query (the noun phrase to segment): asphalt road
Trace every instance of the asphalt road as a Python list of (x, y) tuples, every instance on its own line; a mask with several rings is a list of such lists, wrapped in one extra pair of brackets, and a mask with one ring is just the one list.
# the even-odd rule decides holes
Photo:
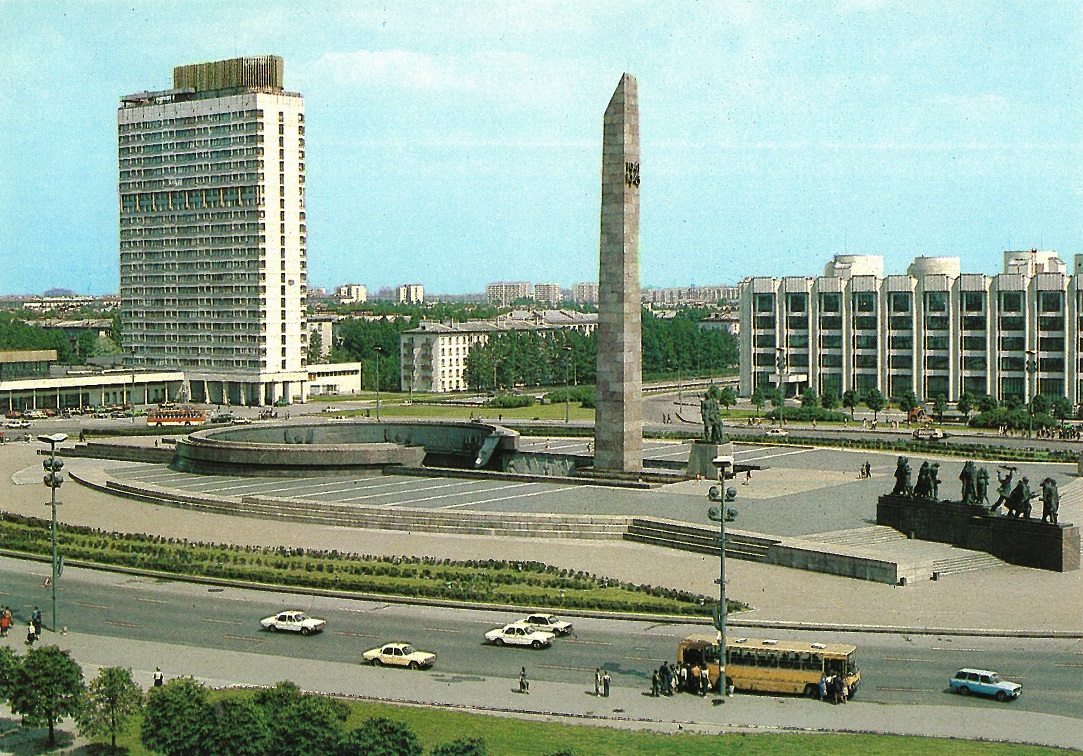
[[(387, 641), (405, 640), (440, 657), (432, 673), (479, 677), (513, 677), (520, 666), (526, 666), (532, 679), (580, 683), (591, 689), (595, 667), (607, 669), (620, 687), (649, 689), (651, 671), (663, 660), (675, 659), (677, 641), (690, 632), (703, 632), (703, 627), (573, 617), (575, 634), (557, 639), (551, 648), (539, 651), (484, 645), (483, 632), (521, 617), (523, 613), (461, 610), (214, 587), (68, 568), (58, 583), (61, 626), (91, 633), (200, 648), (228, 650), (323, 661), (360, 660), (361, 652)], [(862, 672), (861, 700), (897, 704), (944, 704), (971, 707), (1010, 706), (1024, 710), (1081, 718), (1083, 710), (1083, 641), (1033, 639), (778, 632), (770, 636), (855, 643)], [(35, 604), (43, 610), (46, 627), (51, 625), (49, 591), (42, 586), (49, 565), (0, 558), (0, 602), (13, 608), (18, 623), (9, 644), (21, 642), (25, 622)], [(990, 668), (1025, 686), (1021, 700), (1008, 704), (947, 693), (948, 675), (964, 665)], [(262, 631), (258, 620), (284, 609), (299, 609), (328, 620), (328, 631), (312, 637)]]

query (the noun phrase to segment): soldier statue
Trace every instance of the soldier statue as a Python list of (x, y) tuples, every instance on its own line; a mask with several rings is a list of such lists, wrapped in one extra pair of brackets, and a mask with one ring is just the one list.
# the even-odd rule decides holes
[(980, 505), (984, 504), (989, 505), (988, 496), (989, 476), (986, 467), (977, 468), (975, 479), (975, 504)]
[(959, 478), (962, 484), (962, 503), (966, 505), (976, 504), (978, 501), (978, 497), (976, 488), (977, 478), (975, 465), (973, 461), (967, 459), (960, 473)]
[(1048, 477), (1041, 482), (1043, 508), (1042, 521), (1054, 525), (1058, 525), (1059, 495), (1059, 491), (1055, 479)]
[(895, 480), (895, 486), (891, 493), (896, 496), (902, 496), (913, 497), (914, 493), (910, 482), (911, 468), (907, 457), (900, 455), (897, 459), (897, 467), (894, 474)]

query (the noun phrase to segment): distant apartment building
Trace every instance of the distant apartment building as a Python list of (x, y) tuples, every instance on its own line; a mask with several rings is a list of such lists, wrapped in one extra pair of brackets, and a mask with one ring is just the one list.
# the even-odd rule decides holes
[(533, 290), (533, 296), (534, 300), (541, 303), (560, 304), (563, 300), (563, 293), (559, 284), (553, 283), (539, 283), (534, 285)]
[(319, 341), (320, 347), (318, 356), (321, 360), (330, 354), (333, 344), (333, 327), (335, 322), (340, 319), (339, 316), (331, 315), (311, 315), (308, 319), (308, 324), (310, 336), (309, 342), (312, 343), (314, 335), (319, 337)]
[(397, 297), (397, 301), (402, 304), (424, 304), (424, 288), (422, 284), (414, 284), (405, 284), (398, 286), (396, 291)]
[(584, 304), (598, 304), (598, 282), (582, 282), (573, 284), (572, 289), (572, 299), (575, 303)]
[(343, 304), (365, 303), (368, 299), (368, 295), (367, 286), (360, 284), (344, 284), (336, 288), (335, 295), (339, 302)]
[(400, 335), (401, 377), (400, 384), (403, 391), (438, 393), (464, 391), (469, 388), (464, 378), (467, 357), (474, 348), (485, 345), (494, 334), (519, 330), (557, 331), (562, 330), (576, 330), (585, 334), (591, 333), (597, 326), (597, 314), (559, 310), (515, 311), (494, 320), (437, 323), (423, 320), (419, 326)]
[(172, 88), (122, 96), (118, 116), (120, 280), (123, 350), (133, 365), (182, 370), (192, 382), (192, 400), (253, 405), (305, 399), (307, 381), (305, 131), (303, 96), (283, 89), (283, 59), (265, 55), (175, 67)]
[(530, 282), (494, 282), (486, 285), (486, 298), (489, 305), (508, 306), (517, 300), (532, 298), (532, 288)]
[(821, 277), (752, 278), (742, 283), (740, 306), (740, 391), (747, 396), (758, 387), (783, 387), (787, 396), (797, 396), (808, 386), (821, 395), (855, 389), (861, 396), (876, 388), (889, 398), (913, 391), (922, 402), (942, 396), (956, 402), (962, 393), (1028, 400), (1035, 394), (1068, 398), (1074, 405), (1083, 401), (1083, 366), (1079, 355), (1083, 340), (1083, 255), (1075, 255), (1074, 276), (1054, 251), (1004, 251), (1004, 272), (992, 275), (961, 272), (959, 257), (918, 257), (903, 275), (883, 275), (883, 260), (877, 256), (839, 256), (830, 261)]

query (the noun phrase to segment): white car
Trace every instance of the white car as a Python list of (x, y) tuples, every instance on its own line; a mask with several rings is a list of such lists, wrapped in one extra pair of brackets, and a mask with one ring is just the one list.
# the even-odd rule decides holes
[(31, 423), (27, 420), (16, 419), (7, 421), (6, 425), (8, 428), (23, 429), (31, 427)]
[(326, 620), (309, 617), (301, 611), (285, 611), (261, 620), (262, 627), (273, 633), (279, 630), (297, 632), (307, 636), (322, 631), (326, 626)]
[(485, 641), (499, 646), (510, 645), (528, 646), (537, 649), (549, 646), (556, 636), (552, 633), (538, 630), (529, 625), (514, 623), (500, 628), (493, 629), (485, 634)]
[(945, 432), (937, 428), (919, 428), (914, 430), (912, 435), (915, 440), (937, 440), (945, 438)]
[(380, 647), (366, 651), (362, 655), (363, 661), (376, 666), (402, 666), (413, 670), (431, 667), (438, 657), (433, 653), (415, 650), (409, 643), (389, 643)]
[(788, 437), (789, 434), (788, 431), (782, 428), (770, 428), (765, 431), (765, 436), (784, 437)]
[(550, 632), (556, 635), (564, 635), (569, 634), (573, 631), (573, 626), (571, 622), (559, 619), (555, 616), (551, 614), (533, 614), (519, 621), (515, 624), (532, 626), (536, 629), (543, 631)]

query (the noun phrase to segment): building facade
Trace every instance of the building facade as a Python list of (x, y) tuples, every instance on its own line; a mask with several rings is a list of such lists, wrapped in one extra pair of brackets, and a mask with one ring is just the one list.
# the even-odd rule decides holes
[[(134, 366), (181, 370), (192, 380), (193, 400), (251, 405), (304, 400), (307, 382), (305, 156), (304, 102), (301, 95), (283, 89), (283, 60), (276, 56), (262, 56), (175, 67), (172, 89), (123, 96), (118, 112), (120, 275), (124, 351)], [(215, 395), (197, 396), (201, 386)]]
[(1029, 401), (1034, 394), (1068, 398), (1074, 405), (1083, 401), (1083, 371), (1079, 355), (1083, 340), (1083, 255), (1075, 256), (1073, 276), (1054, 251), (1005, 251), (1004, 272), (994, 275), (962, 273), (958, 257), (918, 257), (903, 275), (882, 275), (883, 259), (876, 256), (835, 257), (820, 277), (752, 278), (742, 283), (740, 306), (740, 392), (747, 397), (757, 388), (782, 387), (787, 396), (797, 396), (808, 387), (821, 395), (856, 390), (861, 396), (876, 388), (887, 397), (899, 397), (912, 390), (921, 402), (943, 397), (954, 402), (963, 394)]
[(559, 284), (551, 283), (539, 283), (534, 285), (534, 301), (552, 304), (560, 304), (563, 299), (563, 293)]
[(486, 285), (486, 298), (488, 303), (492, 305), (507, 306), (520, 299), (529, 299), (532, 295), (532, 288), (530, 282), (494, 282)]
[(424, 304), (424, 288), (422, 284), (415, 283), (413, 284), (404, 284), (397, 287), (397, 302), (404, 304)]
[(368, 300), (367, 286), (360, 284), (345, 284), (336, 288), (335, 294), (341, 304), (364, 303)]
[(598, 282), (580, 282), (572, 285), (572, 298), (574, 302), (584, 304), (597, 304), (599, 296), (598, 293)]

